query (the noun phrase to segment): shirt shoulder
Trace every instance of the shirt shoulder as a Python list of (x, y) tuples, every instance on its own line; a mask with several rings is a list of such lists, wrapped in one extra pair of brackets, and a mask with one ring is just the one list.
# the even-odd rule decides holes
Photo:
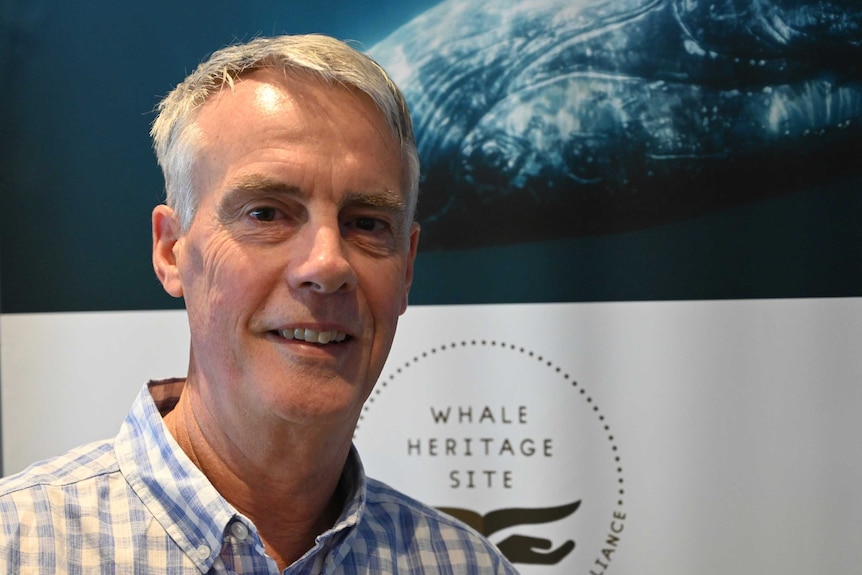
[(112, 440), (102, 440), (74, 448), (66, 453), (34, 464), (20, 472), (0, 479), (0, 498), (5, 498), (27, 489), (50, 487), (61, 487), (89, 480), (95, 477), (119, 471)]
[(379, 481), (368, 478), (366, 509), (362, 524), (374, 543), (385, 541), (387, 545), (404, 546), (404, 549), (394, 549), (394, 555), (405, 554), (413, 557), (407, 562), (411, 565), (421, 564), (426, 566), (426, 570), (407, 571), (411, 573), (437, 573), (433, 570), (427, 570), (429, 566), (449, 565), (458, 573), (517, 575), (517, 572), (497, 547), (478, 531), (461, 521), (413, 498)]
[(367, 504), (373, 516), (375, 511), (380, 511), (386, 515), (407, 513), (418, 518), (439, 523), (456, 530), (463, 531), (471, 535), (482, 537), (477, 531), (459, 520), (446, 514), (431, 506), (421, 502), (402, 492), (397, 490), (378, 480), (367, 478)]

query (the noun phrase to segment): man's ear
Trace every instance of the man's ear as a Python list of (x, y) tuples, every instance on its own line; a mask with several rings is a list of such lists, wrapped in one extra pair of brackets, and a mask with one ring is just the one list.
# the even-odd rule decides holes
[(152, 215), (152, 227), (153, 249), (152, 254), (154, 270), (165, 291), (173, 297), (182, 297), (183, 293), (182, 285), (178, 267), (175, 249), (181, 236), (180, 224), (172, 209), (165, 205), (159, 205), (154, 208)]
[(405, 271), (405, 280), (402, 297), (402, 303), (400, 313), (402, 314), (407, 310), (409, 291), (412, 284), (415, 259), (416, 257), (420, 232), (420, 225), (416, 222), (412, 222), (411, 227), (409, 241), (409, 246), (407, 258), (407, 263)]

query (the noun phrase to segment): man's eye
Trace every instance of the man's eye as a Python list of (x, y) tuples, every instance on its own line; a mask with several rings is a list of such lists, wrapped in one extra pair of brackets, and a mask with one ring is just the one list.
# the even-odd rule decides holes
[(376, 218), (370, 217), (358, 217), (354, 222), (354, 226), (358, 229), (371, 232), (382, 231), (385, 227), (385, 223)]
[(279, 213), (277, 209), (269, 207), (261, 207), (250, 210), (248, 214), (250, 217), (259, 221), (269, 222), (278, 219)]

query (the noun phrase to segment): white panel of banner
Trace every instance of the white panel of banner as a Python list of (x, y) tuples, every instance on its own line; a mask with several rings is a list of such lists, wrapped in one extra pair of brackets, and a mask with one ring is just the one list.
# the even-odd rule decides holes
[(188, 328), (184, 311), (147, 311), (137, 312), (10, 314), (0, 316), (0, 389), (2, 400), (3, 471), (7, 474), (19, 471), (32, 462), (61, 453), (77, 445), (115, 435), (132, 402), (147, 380), (186, 373), (188, 359)]
[[(862, 416), (862, 299), (754, 300), (750, 301), (446, 306), (412, 307), (403, 318), (390, 359), (357, 427), (356, 440), (369, 473), (435, 506), (447, 508), (483, 530), (514, 560), (523, 575), (676, 574), (776, 573), (855, 572), (862, 561), (858, 535), (862, 530), (862, 500), (856, 495), (862, 480)], [(185, 368), (188, 336), (183, 312), (139, 312), (115, 314), (8, 315), (1, 318), (4, 465), (7, 472), (83, 441), (113, 434), (141, 383), (150, 378), (181, 374)]]

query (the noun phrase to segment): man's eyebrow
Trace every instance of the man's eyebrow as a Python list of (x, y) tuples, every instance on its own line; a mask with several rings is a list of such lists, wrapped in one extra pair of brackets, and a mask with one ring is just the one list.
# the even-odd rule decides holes
[(399, 193), (387, 189), (384, 193), (374, 194), (359, 192), (348, 193), (342, 202), (343, 205), (352, 205), (363, 206), (382, 209), (387, 211), (405, 213), (408, 206)]
[(249, 193), (264, 194), (273, 194), (297, 196), (303, 195), (299, 187), (260, 175), (254, 174), (239, 177), (231, 181), (227, 185), (227, 196), (244, 195)]

